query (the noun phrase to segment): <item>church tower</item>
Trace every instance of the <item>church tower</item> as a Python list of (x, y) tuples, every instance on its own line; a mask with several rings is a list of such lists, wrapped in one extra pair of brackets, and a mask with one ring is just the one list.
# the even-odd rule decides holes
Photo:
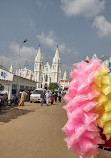
[(35, 57), (34, 70), (34, 77), (36, 82), (39, 82), (37, 84), (37, 88), (41, 88), (42, 77), (43, 67), (43, 58), (41, 54), (41, 50), (40, 45), (37, 52), (37, 56)]
[(63, 80), (67, 80), (67, 74), (65, 70), (63, 77)]
[(9, 72), (13, 73), (13, 70), (12, 63), (9, 69)]
[(60, 61), (58, 49), (58, 46), (57, 46), (54, 58), (53, 59), (52, 65), (52, 69), (51, 82), (54, 82), (59, 83), (59, 82), (61, 78), (61, 74), (60, 65)]

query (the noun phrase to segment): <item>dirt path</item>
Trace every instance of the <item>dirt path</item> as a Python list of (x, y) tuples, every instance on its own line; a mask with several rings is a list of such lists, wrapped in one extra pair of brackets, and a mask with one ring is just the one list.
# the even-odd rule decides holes
[(19, 109), (21, 109), (33, 111), (26, 114), (27, 115), (18, 116), (17, 118), (13, 119), (7, 123), (4, 123), (0, 122), (0, 158), (74, 158), (74, 153), (73, 155), (72, 151), (68, 151), (65, 143), (64, 140), (65, 135), (64, 134), (61, 130), (61, 129), (65, 123), (66, 120), (64, 118), (66, 117), (65, 112), (61, 107), (63, 105), (55, 105), (47, 107), (48, 106), (41, 107), (39, 103), (35, 103), (31, 104), (29, 103), (25, 103), (27, 104), (23, 107), (19, 107)]
[[(74, 153), (70, 150), (69, 152), (64, 141), (65, 135), (62, 131), (61, 129), (64, 125), (67, 119), (66, 116), (66, 112), (62, 109), (62, 105), (66, 103), (57, 104), (47, 107), (46, 105), (42, 107), (41, 107), (39, 103), (35, 103), (31, 104), (26, 102), (24, 107), (17, 107), (17, 109), (22, 110), (27, 110), (31, 112), (26, 113), (26, 114), (15, 117), (12, 118), (12, 120), (6, 123), (0, 122), (0, 158), (78, 158), (78, 156), (73, 154)], [(103, 158), (103, 152), (102, 152), (98, 158)]]

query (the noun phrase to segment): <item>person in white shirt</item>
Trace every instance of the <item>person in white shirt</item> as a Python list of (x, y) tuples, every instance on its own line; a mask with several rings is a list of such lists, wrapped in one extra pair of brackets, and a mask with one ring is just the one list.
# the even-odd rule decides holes
[(45, 95), (46, 97), (46, 101), (47, 107), (49, 102), (50, 93), (48, 90)]

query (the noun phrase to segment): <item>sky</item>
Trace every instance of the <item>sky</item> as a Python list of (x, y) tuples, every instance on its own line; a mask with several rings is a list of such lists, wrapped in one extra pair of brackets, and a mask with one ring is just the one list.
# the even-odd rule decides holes
[[(44, 65), (48, 60), (50, 65), (55, 54), (56, 48), (58, 44), (59, 53), (61, 60), (61, 65), (62, 73), (67, 70), (68, 77), (72, 67), (75, 62), (79, 62), (83, 59), (84, 61), (87, 56), (92, 57), (94, 53), (99, 57), (104, 55), (111, 56), (111, 0), (9, 0), (0, 0), (0, 63), (4, 66), (9, 67), (12, 63), (14, 70), (18, 68), (19, 64), (18, 60), (19, 58), (19, 52), (20, 54), (20, 63), (21, 67), (27, 66), (27, 68), (33, 70), (35, 57), (40, 43), (41, 47), (41, 52), (44, 59)], [(24, 39), (29, 40), (25, 43), (23, 43)]]

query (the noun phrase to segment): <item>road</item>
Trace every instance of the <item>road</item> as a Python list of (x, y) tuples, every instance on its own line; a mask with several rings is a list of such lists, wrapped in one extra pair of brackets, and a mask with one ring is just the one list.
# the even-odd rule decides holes
[[(20, 110), (22, 109), (25, 110), (31, 110), (27, 114), (16, 117), (8, 122), (6, 123), (0, 122), (0, 158), (80, 158), (71, 151), (73, 150), (68, 150), (65, 142), (64, 141), (65, 136), (64, 132), (62, 132), (61, 128), (63, 127), (67, 120), (66, 113), (63, 109), (62, 106), (66, 103), (62, 101), (62, 103), (57, 103), (51, 106), (46, 106), (45, 104), (42, 108), (39, 103), (30, 103), (26, 102), (24, 107), (15, 107)], [(101, 152), (97, 158), (103, 158), (103, 151), (99, 151)], [(107, 153), (107, 158), (109, 158), (108, 155)]]

